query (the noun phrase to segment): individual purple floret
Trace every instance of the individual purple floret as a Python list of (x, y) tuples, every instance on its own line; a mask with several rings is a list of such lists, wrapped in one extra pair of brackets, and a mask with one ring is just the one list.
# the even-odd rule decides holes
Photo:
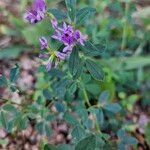
[(44, 53), (40, 53), (39, 56), (39, 58), (44, 59), (48, 59), (49, 57), (49, 55)]
[(46, 38), (45, 37), (41, 37), (40, 39), (39, 37), (39, 41), (41, 46), (41, 50), (49, 48), (48, 47), (48, 42)]
[(50, 59), (46, 65), (46, 70), (49, 71), (51, 70), (52, 66), (52, 61)]
[(62, 53), (64, 52), (55, 51), (48, 46), (48, 42), (46, 38), (45, 37), (41, 37), (39, 40), (41, 46), (41, 50), (39, 55), (39, 59), (40, 57), (44, 62), (44, 63), (46, 66), (46, 70), (49, 71), (50, 71), (52, 67), (56, 67), (60, 61), (61, 60), (65, 60), (65, 59), (67, 55), (68, 54)]
[(57, 52), (56, 51), (56, 56), (61, 60), (65, 60), (65, 59), (67, 55), (65, 53)]
[(85, 35), (81, 35), (83, 34), (79, 31), (81, 30), (76, 30), (74, 34), (74, 37), (80, 44), (84, 46), (84, 42), (87, 40), (87, 36)]
[(55, 30), (58, 26), (58, 23), (56, 18), (53, 18), (51, 21), (52, 26)]
[(52, 27), (53, 27), (55, 31), (53, 35), (52, 34), (52, 38), (53, 38), (60, 41), (61, 42), (65, 45), (64, 49), (63, 50), (64, 53), (68, 53), (72, 52), (73, 47), (77, 44), (75, 43), (81, 43), (79, 44), (84, 45), (84, 43), (87, 39), (87, 36), (83, 35), (80, 31), (81, 30), (75, 30), (74, 32), (73, 26), (69, 25), (67, 25), (64, 21), (62, 27), (58, 27), (58, 23), (56, 19), (54, 19), (56, 18), (52, 19), (51, 24), (52, 22)]
[[(59, 52), (55, 52), (55, 54), (48, 57), (48, 62), (46, 64), (46, 70), (49, 71), (51, 70), (52, 66), (55, 67), (56, 68), (60, 61), (61, 60), (65, 60), (66, 56), (66, 54)], [(53, 64), (54, 65), (52, 65), (52, 64)]]
[(32, 7), (28, 10), (27, 11), (24, 16), (25, 20), (27, 20), (29, 23), (34, 24), (44, 19), (46, 10), (46, 5), (45, 0), (34, 0)]
[(52, 64), (54, 64), (53, 68), (54, 66), (56, 68), (60, 61), (61, 60), (65, 60), (66, 56), (66, 54), (60, 52), (56, 52), (55, 54), (55, 58), (52, 57), (54, 56), (50, 56), (48, 59), (48, 62), (46, 64), (46, 70), (49, 71), (51, 70), (52, 66)]

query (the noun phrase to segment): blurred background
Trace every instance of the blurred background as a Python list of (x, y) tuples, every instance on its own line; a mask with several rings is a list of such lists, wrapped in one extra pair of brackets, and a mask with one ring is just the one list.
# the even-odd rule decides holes
[[(105, 66), (106, 78), (103, 84), (101, 85), (103, 89), (109, 90), (111, 94), (111, 100), (118, 99), (128, 111), (125, 117), (126, 119), (135, 123), (134, 125), (129, 127), (129, 130), (135, 129), (133, 134), (139, 140), (138, 149), (142, 150), (150, 149), (150, 1), (148, 0), (77, 0), (78, 8), (81, 8), (89, 5), (97, 10), (96, 15), (86, 22), (84, 27), (81, 27), (81, 30), (89, 35), (90, 39), (96, 44), (105, 42), (105, 49), (98, 62)], [(18, 103), (25, 101), (35, 100), (41, 94), (41, 90), (44, 84), (44, 80), (38, 70), (38, 66), (41, 64), (38, 58), (39, 48), (40, 50), (38, 40), (40, 36), (50, 36), (52, 31), (49, 19), (47, 19), (42, 22), (35, 25), (30, 25), (24, 22), (23, 15), (27, 7), (31, 4), (32, 0), (0, 0), (0, 74), (4, 74), (8, 76), (10, 68), (14, 66), (17, 62), (21, 68), (21, 74), (17, 83), (18, 87), (22, 89), (22, 94), (14, 93), (10, 93), (7, 89), (0, 88), (0, 97), (10, 98)], [(0, 128), (0, 148), (7, 149), (19, 149), (20, 145), (23, 149), (38, 149), (41, 137), (30, 125), (27, 130), (22, 132), (14, 137)], [(55, 122), (53, 124), (55, 133), (50, 142), (56, 144), (61, 143), (65, 143), (70, 139), (63, 134), (68, 132), (68, 125), (64, 123), (59, 123)], [(56, 7), (65, 11), (65, 4), (63, 0), (47, 0), (48, 8), (56, 8)]]

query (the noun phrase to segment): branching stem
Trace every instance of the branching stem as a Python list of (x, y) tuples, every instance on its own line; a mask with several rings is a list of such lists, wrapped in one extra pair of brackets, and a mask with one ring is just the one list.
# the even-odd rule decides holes
[(88, 96), (86, 91), (85, 88), (83, 88), (83, 92), (85, 100), (88, 106), (91, 107), (91, 104), (90, 104)]
[[(88, 95), (83, 83), (82, 82), (80, 77), (80, 83), (83, 89), (82, 88), (83, 91), (84, 99), (87, 104), (89, 108), (92, 108), (92, 106), (89, 101)], [(96, 131), (99, 133), (101, 133), (99, 124), (95, 115), (94, 125), (95, 124)], [(98, 107), (98, 106), (97, 105), (97, 107)]]

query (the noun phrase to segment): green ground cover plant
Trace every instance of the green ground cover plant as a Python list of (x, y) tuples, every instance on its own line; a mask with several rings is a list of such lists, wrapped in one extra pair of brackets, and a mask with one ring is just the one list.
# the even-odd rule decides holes
[[(53, 2), (42, 0), (35, 0), (30, 8), (25, 12), (24, 19), (19, 19), (12, 15), (10, 17), (17, 30), (13, 30), (10, 28), (6, 30), (6, 26), (3, 27), (3, 34), (10, 34), (16, 37), (25, 39), (26, 45), (20, 44), (18, 47), (17, 43), (7, 48), (3, 48), (0, 54), (0, 58), (17, 58), (24, 50), (32, 45), (36, 48), (34, 54), (39, 55), (39, 59), (38, 68), (36, 74), (36, 81), (31, 101), (27, 100), (20, 104), (16, 103), (10, 99), (6, 99), (5, 95), (0, 97), (2, 104), (0, 107), (0, 126), (4, 128), (9, 133), (14, 135), (26, 129), (30, 123), (34, 123), (34, 129), (44, 137), (40, 144), (40, 149), (47, 150), (114, 150), (138, 149), (138, 140), (134, 134), (136, 127), (135, 122), (126, 119), (126, 114), (134, 112), (134, 106), (141, 100), (140, 105), (143, 107), (149, 107), (150, 86), (149, 69), (150, 61), (149, 50), (149, 20), (143, 14), (138, 16), (143, 22), (144, 28), (138, 27), (133, 19), (137, 14), (132, 15), (136, 8), (135, 4), (130, 0), (121, 2), (119, 1), (95, 0), (82, 1), (70, 0), (60, 1), (56, 8), (56, 3), (50, 4)], [(66, 122), (70, 128), (69, 135), (72, 137), (69, 143), (55, 145), (48, 142), (53, 134), (53, 129), (50, 123), (60, 120)], [(0, 86), (5, 88), (12, 92), (16, 92), (23, 94), (25, 91), (19, 88), (17, 84), (21, 71), (21, 67), (18, 62), (10, 71), (9, 76), (4, 75), (0, 75)], [(150, 126), (149, 122), (145, 128), (145, 137), (148, 146), (149, 142), (149, 134)]]

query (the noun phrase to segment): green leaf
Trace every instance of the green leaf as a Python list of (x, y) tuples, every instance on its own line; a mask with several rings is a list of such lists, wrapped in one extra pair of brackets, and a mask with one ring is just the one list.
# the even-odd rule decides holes
[(149, 122), (145, 129), (145, 132), (146, 140), (150, 147), (150, 124)]
[(81, 122), (87, 129), (91, 129), (93, 125), (92, 120), (90, 120), (88, 116), (90, 116), (88, 114), (88, 110), (84, 108), (80, 108), (75, 111), (77, 112), (79, 119), (80, 117)]
[(74, 141), (77, 142), (81, 140), (81, 139), (85, 137), (86, 134), (85, 131), (81, 126), (77, 125), (72, 131), (71, 135), (72, 135)]
[(98, 95), (100, 93), (100, 89), (99, 85), (95, 84), (86, 84), (85, 87), (87, 91), (94, 95)]
[(48, 9), (48, 12), (53, 14), (54, 15), (56, 19), (61, 20), (62, 20), (66, 18), (66, 14), (60, 10), (56, 9)]
[(84, 121), (88, 119), (88, 113), (87, 109), (83, 108), (78, 108), (76, 111), (78, 115), (79, 118), (80, 116), (80, 120), (81, 119), (84, 124), (86, 122)]
[(96, 146), (97, 150), (101, 150), (99, 149), (105, 145), (104, 139), (103, 141), (102, 137), (102, 134), (101, 133), (98, 133), (94, 136), (96, 136)]
[(14, 121), (15, 121), (13, 117), (12, 119), (8, 121), (7, 128), (7, 132), (10, 133), (13, 131), (14, 127), (17, 127), (15, 126), (14, 125)]
[(122, 141), (118, 143), (118, 150), (126, 150), (126, 146)]
[(65, 95), (66, 93), (66, 86), (68, 85), (69, 81), (65, 78), (59, 81), (57, 81), (56, 85), (55, 83), (55, 88), (54, 89), (57, 96), (57, 97), (62, 99)]
[(103, 141), (101, 133), (98, 133), (94, 136), (96, 136), (96, 148), (98, 148), (94, 150), (98, 150), (102, 149), (102, 148), (105, 144), (104, 139)]
[(51, 100), (52, 98), (52, 94), (48, 89), (44, 89), (46, 90), (43, 90), (43, 95), (47, 100)]
[(72, 113), (67, 112), (64, 114), (64, 118), (69, 124), (73, 125), (77, 125), (78, 123), (77, 119), (71, 114)]
[(72, 83), (69, 87), (68, 91), (72, 96), (74, 94), (77, 89), (77, 85), (75, 81), (74, 83)]
[(95, 135), (91, 135), (87, 137), (82, 140), (76, 145), (75, 150), (94, 150), (96, 147), (96, 139)]
[[(113, 141), (111, 141), (109, 140), (102, 148), (101, 150), (118, 150), (117, 147), (117, 143)], [(122, 148), (122, 150), (123, 150), (123, 149)]]
[(98, 65), (93, 61), (89, 59), (86, 60), (86, 65), (87, 69), (90, 73), (93, 78), (97, 80), (102, 81), (104, 78), (104, 73), (100, 66)]
[(43, 122), (38, 122), (35, 127), (38, 132), (43, 135), (45, 134), (45, 123)]
[(7, 124), (7, 116), (5, 112), (3, 111), (1, 111), (0, 116), (0, 120), (2, 125), (6, 130), (7, 128), (8, 125)]
[(56, 116), (53, 114), (48, 114), (46, 118), (44, 119), (49, 122), (54, 121)]
[(83, 46), (78, 44), (78, 47), (83, 51), (85, 55), (92, 57), (101, 55), (102, 54), (102, 50), (97, 47), (89, 41), (85, 42), (85, 45)]
[(121, 110), (121, 106), (120, 105), (116, 103), (111, 103), (113, 104), (108, 104), (103, 107), (104, 109), (113, 113), (117, 113)]
[(84, 60), (82, 60), (80, 59), (79, 65), (80, 64), (78, 68), (76, 73), (73, 78), (76, 79), (77, 79), (82, 75), (84, 67)]
[(73, 145), (65, 144), (61, 144), (57, 146), (57, 149), (60, 150), (74, 150), (74, 146)]
[(136, 138), (132, 137), (126, 137), (128, 138), (124, 138), (123, 141), (125, 143), (129, 145), (136, 145), (138, 142)]
[(55, 146), (55, 145), (50, 144), (46, 144), (44, 147), (44, 150), (58, 150)]
[(63, 103), (61, 102), (55, 102), (55, 106), (58, 112), (64, 112), (65, 111), (65, 107)]
[(102, 105), (105, 105), (107, 102), (109, 98), (109, 91), (103, 91), (100, 95), (98, 101), (99, 99), (99, 103)]
[(47, 136), (47, 137), (51, 137), (52, 133), (52, 131), (49, 123), (45, 123), (45, 132)]
[(4, 87), (2, 86), (7, 87), (7, 83), (8, 85), (6, 77), (4, 75), (0, 75), (0, 87)]
[(83, 83), (87, 83), (91, 81), (91, 75), (84, 73), (83, 73), (81, 77), (82, 77), (82, 79)]
[(14, 106), (10, 104), (6, 104), (3, 106), (3, 110), (13, 113), (16, 113), (17, 112), (17, 108)]
[(10, 77), (9, 77), (11, 82), (15, 82), (19, 76), (20, 71), (19, 70), (19, 66), (17, 64), (15, 67), (11, 69), (10, 73)]
[(76, 15), (76, 0), (65, 0), (68, 11), (69, 16), (72, 21), (74, 22)]
[(105, 133), (103, 133), (102, 136), (105, 141), (108, 141), (110, 139), (110, 135)]
[(103, 109), (98, 108), (100, 109), (96, 109), (96, 113), (95, 111), (97, 120), (101, 126), (104, 122), (104, 114), (102, 110)]
[(23, 114), (20, 114), (16, 115), (16, 117), (14, 123), (16, 127), (17, 125), (17, 128), (23, 130), (27, 128), (28, 122), (28, 118), (27, 117), (22, 115)]
[(78, 11), (77, 14), (77, 15), (76, 19), (77, 17), (76, 21), (77, 25), (81, 25), (84, 21), (85, 23), (85, 21), (89, 16), (93, 15), (96, 11), (95, 9), (90, 7), (85, 7), (87, 8), (84, 8)]
[(65, 73), (60, 70), (56, 69), (57, 68), (52, 68), (48, 73), (51, 77), (55, 77), (62, 78), (65, 76)]
[(69, 69), (70, 73), (74, 76), (77, 72), (79, 68), (80, 60), (77, 48), (75, 47), (74, 47), (69, 59)]
[(117, 133), (117, 135), (120, 139), (124, 139), (126, 137), (126, 133), (124, 129), (120, 129)]

